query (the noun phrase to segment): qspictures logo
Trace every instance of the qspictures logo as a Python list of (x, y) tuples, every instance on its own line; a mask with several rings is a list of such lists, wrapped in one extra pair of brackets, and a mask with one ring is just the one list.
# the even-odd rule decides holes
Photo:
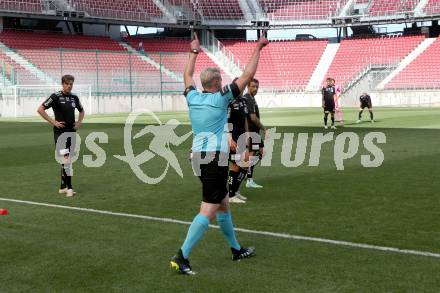
[[(376, 168), (382, 166), (386, 156), (379, 145), (386, 144), (386, 135), (382, 132), (369, 132), (362, 137), (355, 132), (295, 133), (278, 133), (275, 127), (267, 130), (263, 149), (261, 145), (262, 137), (257, 133), (246, 133), (241, 135), (236, 143), (238, 152), (233, 157), (226, 154), (217, 157), (214, 151), (205, 154), (193, 153), (192, 158), (193, 171), (196, 175), (200, 175), (200, 166), (217, 159), (220, 165), (227, 166), (229, 160), (235, 160), (239, 166), (248, 167), (260, 163), (262, 167), (271, 167), (274, 162), (274, 154), (277, 144), (281, 144), (281, 164), (288, 169), (302, 166), (306, 164), (310, 167), (319, 167), (323, 143), (334, 143), (333, 158), (336, 170), (345, 170), (344, 162), (353, 158), (361, 152), (360, 165), (365, 168)], [(180, 177), (184, 177), (180, 163), (175, 153), (171, 150), (170, 145), (178, 146), (193, 136), (191, 131), (180, 136), (176, 134), (176, 130), (181, 124), (178, 120), (172, 119), (164, 123), (151, 110), (139, 110), (128, 115), (123, 129), (124, 147), (125, 154), (113, 156), (126, 163), (136, 177), (145, 184), (159, 184), (172, 168)], [(82, 162), (85, 167), (92, 168), (98, 168), (105, 165), (107, 158), (106, 150), (100, 146), (109, 142), (109, 136), (104, 132), (92, 132), (85, 138), (85, 146), (94, 155), (83, 155)], [(81, 137), (78, 133), (67, 132), (58, 137), (55, 159), (61, 164), (70, 165), (78, 160), (81, 146)], [(162, 166), (162, 171), (159, 176), (151, 177), (144, 170), (148, 170), (148, 163), (157, 156), (165, 162)], [(152, 137), (145, 149), (136, 154), (132, 143), (148, 134)], [(148, 124), (136, 133), (133, 133), (135, 123), (142, 115), (153, 119), (156, 124)], [(206, 145), (217, 144), (218, 140), (216, 134), (205, 132), (197, 135), (196, 139), (206, 141)], [(228, 138), (230, 126), (225, 125), (225, 130), (221, 140), (222, 149), (228, 149)], [(258, 155), (252, 156), (247, 156), (247, 149), (255, 150)], [(67, 170), (73, 176), (73, 170), (70, 166)], [(66, 155), (69, 155), (69, 164), (66, 164)], [(250, 137), (253, 145), (247, 145)], [(294, 154), (291, 153), (295, 145), (296, 137), (296, 146)], [(363, 147), (360, 152), (361, 143)]]

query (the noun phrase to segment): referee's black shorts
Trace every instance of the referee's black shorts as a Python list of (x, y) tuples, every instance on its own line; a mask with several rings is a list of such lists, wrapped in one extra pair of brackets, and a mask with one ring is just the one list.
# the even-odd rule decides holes
[[(228, 174), (229, 170), (228, 165), (224, 166), (219, 165), (219, 154), (218, 151), (214, 158), (211, 162), (204, 164), (200, 164), (200, 176), (198, 176), (202, 184), (203, 202), (215, 204), (220, 204), (226, 196), (228, 192), (227, 187)], [(201, 156), (203, 160), (203, 153)]]

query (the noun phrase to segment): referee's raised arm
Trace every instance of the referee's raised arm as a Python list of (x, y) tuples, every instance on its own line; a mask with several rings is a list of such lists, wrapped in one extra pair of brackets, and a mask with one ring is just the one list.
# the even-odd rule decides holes
[(200, 51), (200, 43), (198, 37), (196, 33), (194, 33), (194, 38), (192, 42), (191, 43), (190, 51), (190, 55), (188, 63), (186, 65), (184, 73), (184, 79), (185, 89), (186, 89), (191, 86), (195, 87), (195, 83), (193, 78), (195, 67), (196, 60), (198, 55)]
[(269, 42), (265, 37), (261, 37), (258, 41), (253, 53), (248, 63), (245, 68), (243, 73), (235, 82), (241, 92), (244, 90), (249, 83), (254, 77), (257, 70), (259, 60), (260, 56), (260, 52)]

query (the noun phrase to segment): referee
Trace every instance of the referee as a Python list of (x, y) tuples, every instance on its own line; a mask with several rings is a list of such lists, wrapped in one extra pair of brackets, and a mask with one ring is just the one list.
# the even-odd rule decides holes
[[(61, 183), (59, 191), (60, 194), (64, 194), (68, 197), (72, 197), (75, 193), (72, 186), (72, 173), (73, 171), (70, 159), (70, 154), (74, 152), (74, 144), (71, 137), (68, 137), (65, 144), (60, 145), (58, 142), (58, 138), (63, 134), (74, 133), (79, 129), (84, 118), (85, 112), (77, 96), (71, 93), (73, 87), (74, 79), (73, 75), (64, 75), (61, 80), (62, 82), (62, 90), (54, 93), (40, 105), (37, 111), (41, 116), (53, 126), (54, 138), (58, 157), (59, 156), (63, 156), (64, 163), (61, 167)], [(52, 108), (55, 116), (55, 119), (49, 116), (45, 110)], [(77, 121), (75, 121), (75, 109), (79, 110), (79, 116)]]
[(232, 260), (240, 260), (254, 255), (256, 249), (242, 247), (236, 239), (229, 207), (229, 199), (227, 187), (228, 171), (227, 159), (228, 155), (228, 132), (227, 122), (228, 106), (234, 99), (238, 97), (256, 73), (261, 50), (268, 44), (267, 38), (260, 38), (252, 55), (242, 75), (234, 82), (223, 87), (220, 71), (216, 68), (205, 68), (200, 75), (203, 92), (197, 92), (193, 78), (197, 57), (200, 51), (200, 44), (196, 34), (191, 44), (190, 56), (184, 72), (185, 94), (194, 136), (192, 145), (193, 161), (193, 167), (202, 183), (202, 202), (200, 206), (200, 211), (193, 220), (188, 230), (186, 238), (178, 252), (171, 260), (171, 266), (184, 275), (194, 275), (188, 259), (193, 248), (203, 236), (208, 227), (211, 220), (215, 218), (232, 250)]

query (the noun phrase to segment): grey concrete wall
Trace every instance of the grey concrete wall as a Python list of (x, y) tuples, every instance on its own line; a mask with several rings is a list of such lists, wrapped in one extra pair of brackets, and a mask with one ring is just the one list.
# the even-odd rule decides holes
[[(105, 95), (88, 97), (84, 96), (80, 97), (82, 103), (88, 114), (107, 113), (126, 113), (131, 111), (131, 109), (147, 109), (155, 112), (186, 111), (188, 110), (185, 98), (181, 94), (171, 95), (165, 95), (151, 94), (149, 95)], [(389, 91), (371, 92), (372, 101), (374, 106), (407, 106), (422, 107), (440, 106), (440, 90), (424, 90), (416, 91)], [(257, 97), (257, 101), (261, 108), (304, 107), (321, 107), (321, 95), (318, 91), (314, 93), (285, 93), (281, 94), (271, 93), (260, 93)], [(11, 91), (3, 91), (0, 97), (0, 113), (2, 117), (14, 117), (16, 111), (18, 117), (37, 115), (36, 110), (39, 105), (43, 102), (44, 98), (40, 97), (17, 97), (17, 102), (15, 102), (15, 98)], [(359, 104), (357, 97), (347, 100), (343, 100), (343, 106), (350, 107), (348, 106), (357, 107)]]

